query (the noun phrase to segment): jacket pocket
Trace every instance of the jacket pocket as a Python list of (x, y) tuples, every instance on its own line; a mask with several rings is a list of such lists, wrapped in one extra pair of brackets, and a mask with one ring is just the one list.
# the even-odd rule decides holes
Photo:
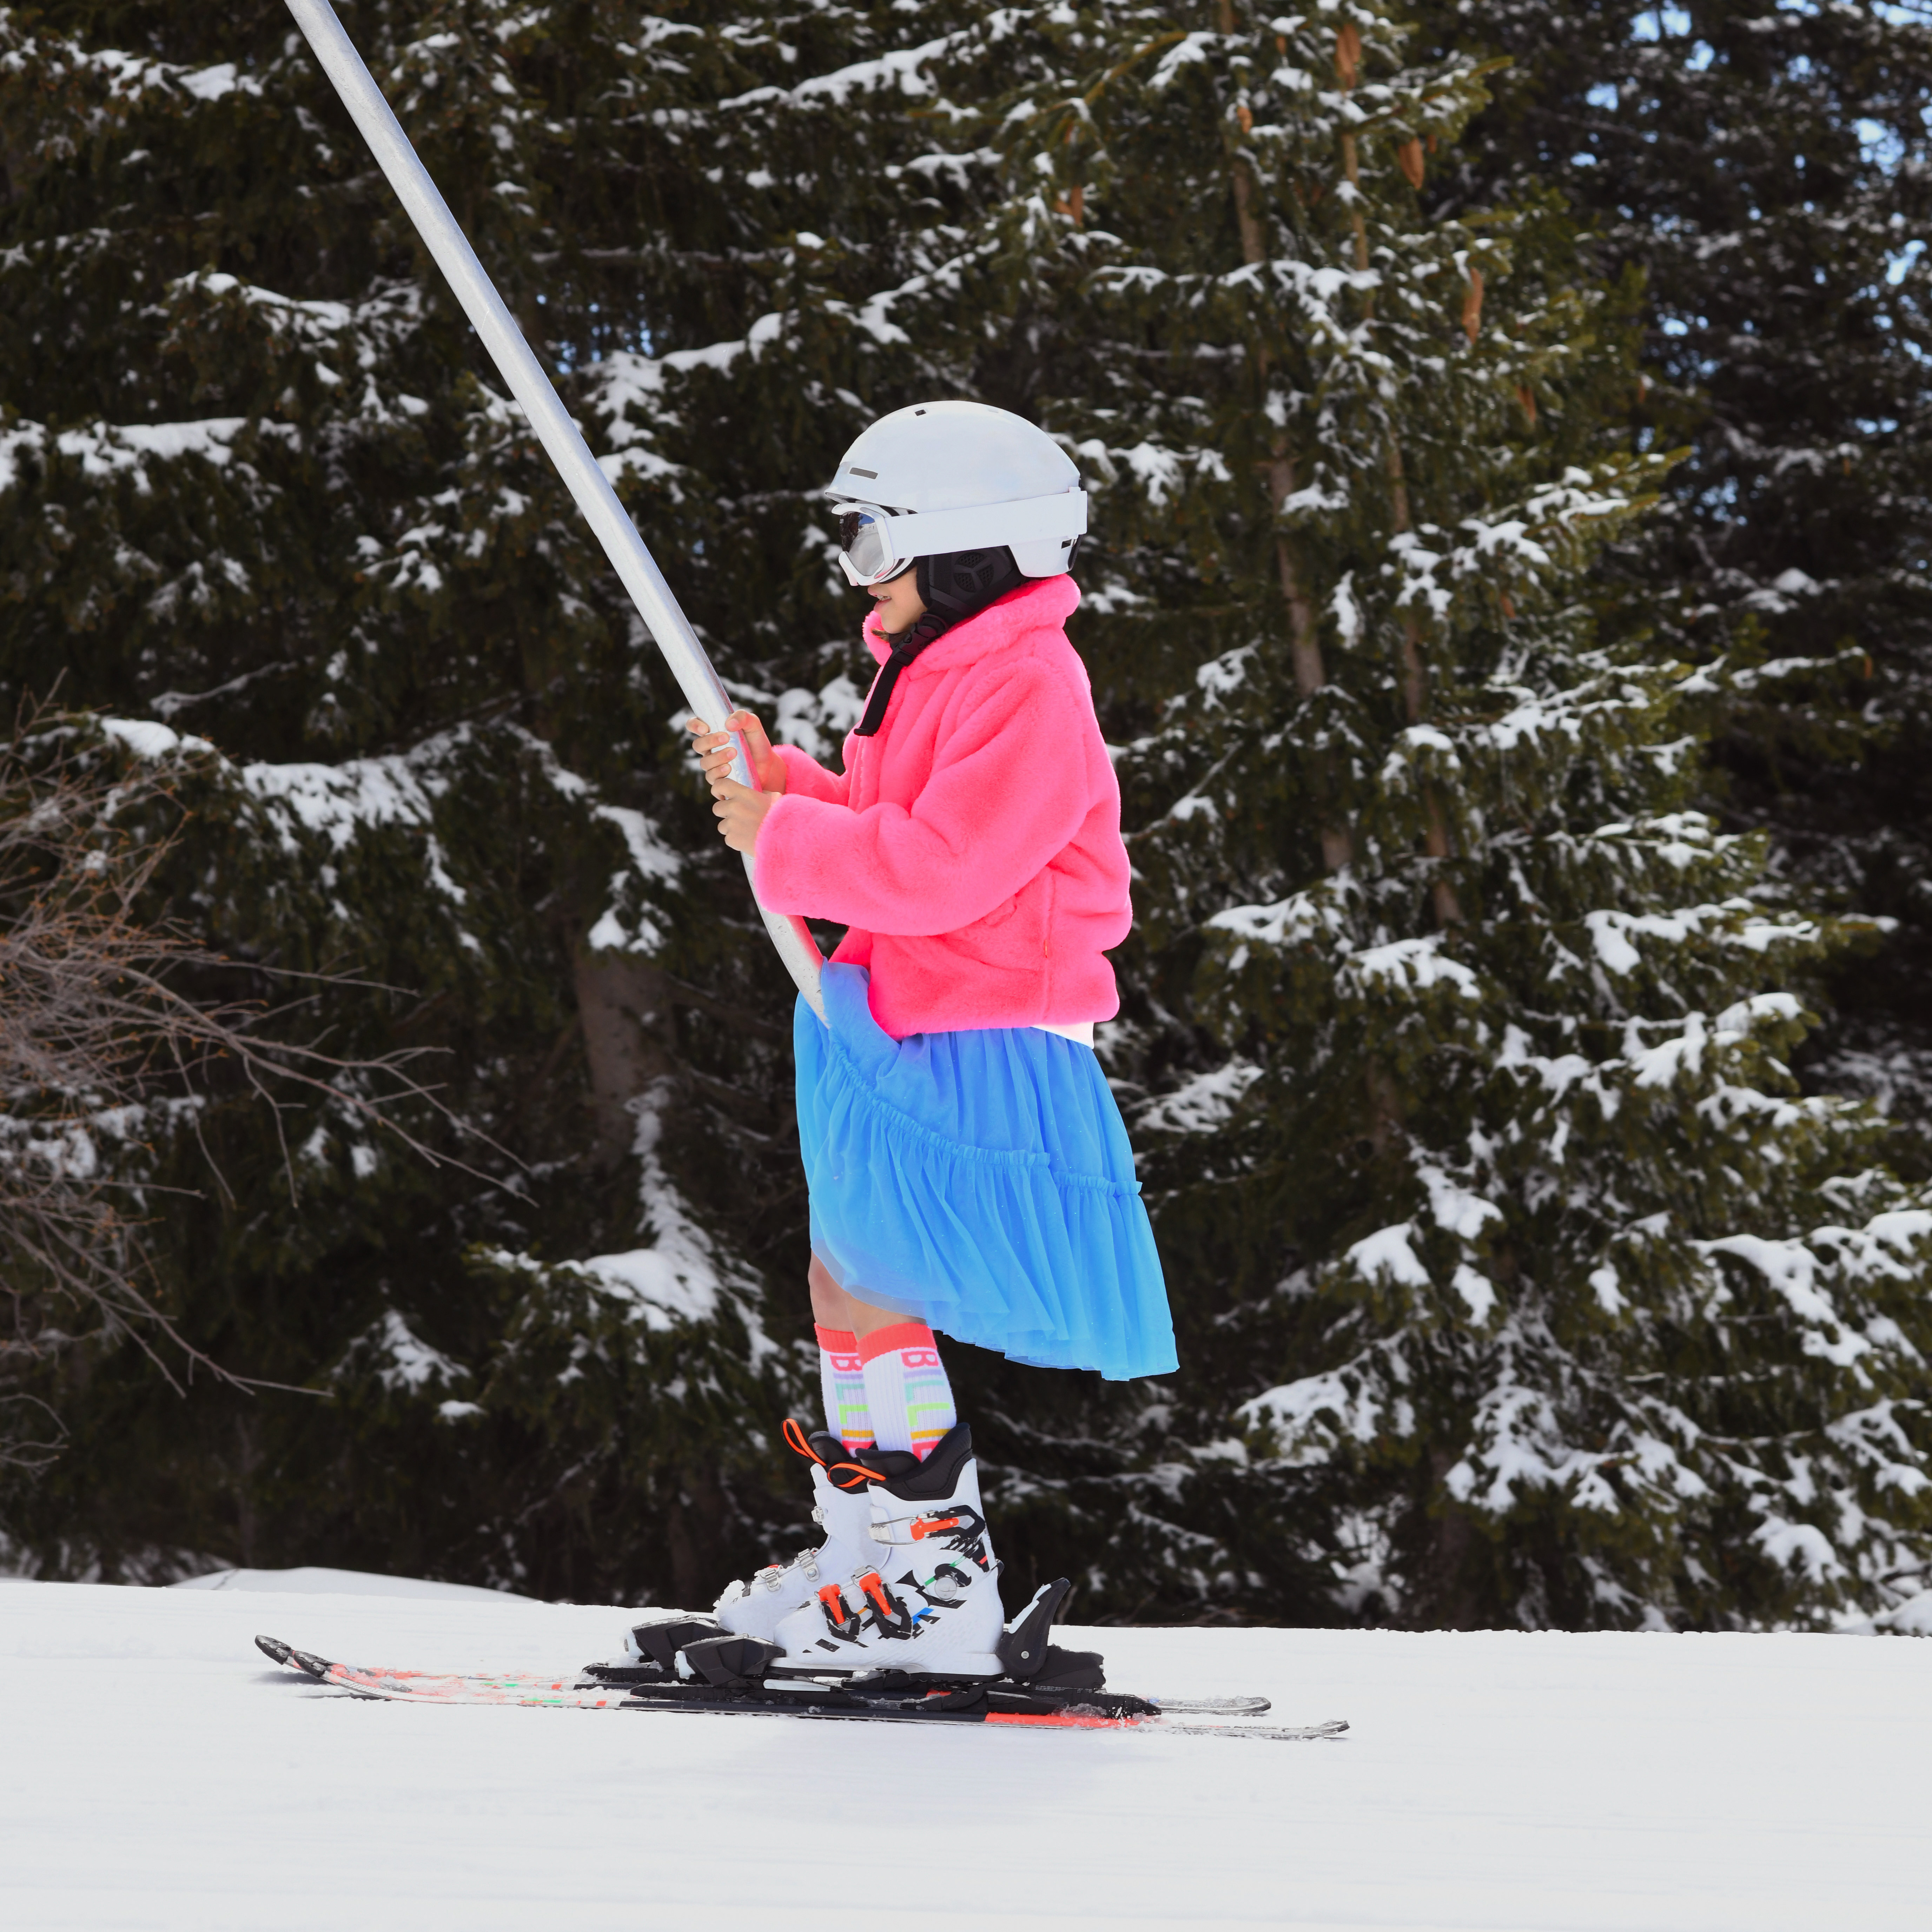
[(948, 935), (949, 943), (966, 958), (999, 969), (1038, 969), (1042, 962), (1049, 897), (1046, 876), (1042, 874), (982, 918)]

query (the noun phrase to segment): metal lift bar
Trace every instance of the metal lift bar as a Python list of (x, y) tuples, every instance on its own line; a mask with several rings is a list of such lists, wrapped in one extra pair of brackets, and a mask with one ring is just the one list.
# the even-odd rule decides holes
[[(694, 712), (718, 723), (733, 708), (722, 682), (644, 543), (333, 10), (328, 0), (286, 0), (290, 10), (624, 584)], [(772, 911), (758, 900), (759, 910), (780, 957), (821, 1022), (825, 1017), (820, 982), (823, 958), (802, 919)], [(738, 739), (733, 776), (748, 785), (752, 781), (743, 742)], [(749, 854), (744, 861), (754, 899), (758, 899), (754, 862)]]

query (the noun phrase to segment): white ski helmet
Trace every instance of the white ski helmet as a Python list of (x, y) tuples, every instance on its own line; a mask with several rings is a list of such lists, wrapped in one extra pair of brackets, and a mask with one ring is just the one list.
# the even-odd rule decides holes
[(825, 494), (841, 509), (841, 565), (854, 586), (882, 582), (919, 558), (1005, 547), (1022, 577), (1039, 579), (1068, 571), (1076, 544), (1088, 527), (1088, 502), (1074, 463), (1046, 432), (1013, 413), (980, 403), (950, 400), (900, 409), (874, 422), (847, 452)]

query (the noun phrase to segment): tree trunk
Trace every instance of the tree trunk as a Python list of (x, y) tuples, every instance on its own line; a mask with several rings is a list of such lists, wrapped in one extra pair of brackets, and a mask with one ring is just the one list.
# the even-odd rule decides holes
[(1456, 1459), (1449, 1450), (1438, 1447), (1430, 1449), (1428, 1463), (1432, 1494), (1423, 1575), (1426, 1627), (1460, 1630), (1490, 1628), (1494, 1622), (1485, 1603), (1480, 1570), (1486, 1553), (1485, 1540), (1475, 1532), (1468, 1514), (1442, 1492), (1443, 1479)]
[[(1412, 726), (1424, 722), (1428, 710), (1427, 670), (1419, 622), (1412, 610), (1405, 608), (1400, 614), (1403, 633), (1402, 687), (1406, 716)], [(1432, 860), (1445, 861), (1451, 854), (1446, 814), (1435, 788), (1424, 786), (1424, 850)], [(1392, 440), (1388, 447), (1387, 465), (1390, 489), (1392, 527), (1400, 535), (1412, 527), (1405, 470), (1400, 444)], [(1438, 925), (1447, 931), (1465, 923), (1465, 916), (1451, 882), (1439, 872), (1430, 886), (1432, 905)]]
[(662, 973), (644, 961), (628, 954), (579, 952), (574, 965), (574, 985), (589, 1073), (595, 1128), (595, 1157), (599, 1166), (611, 1167), (630, 1152), (636, 1126), (629, 1106), (654, 1079), (669, 1076), (671, 1064), (660, 1033), (669, 1012)]
[[(1327, 682), (1317, 620), (1287, 535), (1278, 530), (1275, 538), (1278, 576), (1288, 613), (1292, 661), (1298, 688), (1305, 698), (1322, 688)], [(1252, 266), (1267, 260), (1265, 229), (1256, 211), (1256, 186), (1246, 158), (1238, 152), (1229, 158), (1232, 190), (1244, 261)], [(1277, 518), (1297, 483), (1286, 430), (1274, 436), (1268, 472), (1270, 507)], [(1331, 873), (1346, 867), (1352, 856), (1352, 840), (1346, 826), (1324, 824), (1318, 832), (1324, 866)], [(1218, 0), (1218, 26), (1222, 34), (1232, 36), (1236, 26), (1233, 0)], [(1255, 361), (1264, 390), (1269, 370), (1266, 350), (1257, 347)]]

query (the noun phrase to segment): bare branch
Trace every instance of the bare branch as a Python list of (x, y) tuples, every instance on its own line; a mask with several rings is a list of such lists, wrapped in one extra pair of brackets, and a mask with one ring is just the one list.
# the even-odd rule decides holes
[[(437, 1115), (472, 1141), (480, 1140), (415, 1069), (431, 1048), (404, 1048), (372, 1059), (332, 1053), (301, 1030), (303, 1013), (332, 991), (387, 988), (346, 972), (290, 973), (215, 954), (181, 923), (152, 915), (159, 872), (175, 850), (185, 817), (174, 794), (178, 766), (148, 759), (124, 765), (76, 719), (36, 706), (24, 709), (0, 755), (0, 1460), (38, 1465), (58, 1453), (58, 1420), (19, 1387), (21, 1377), (83, 1340), (123, 1336), (142, 1348), (177, 1389), (199, 1370), (239, 1388), (270, 1386), (228, 1371), (197, 1347), (162, 1306), (141, 1229), (161, 1149), (184, 1130), (196, 1136), (217, 1185), (228, 1191), (202, 1132), (212, 1099), (219, 1092), (247, 1094), (270, 1111), (292, 1196), (298, 1183), (284, 1115), (306, 1103), (384, 1133), (428, 1162), (493, 1178), (430, 1146), (405, 1116)], [(290, 993), (280, 1003), (208, 990), (266, 981)]]

